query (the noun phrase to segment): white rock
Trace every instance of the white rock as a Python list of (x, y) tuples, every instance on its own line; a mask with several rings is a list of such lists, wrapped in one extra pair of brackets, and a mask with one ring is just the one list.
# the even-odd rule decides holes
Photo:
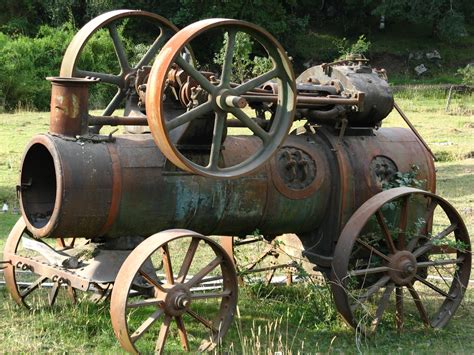
[(416, 66), (414, 69), (418, 76), (419, 75), (420, 75), (428, 71), (428, 70), (425, 66), (424, 64), (419, 64), (421, 65)]

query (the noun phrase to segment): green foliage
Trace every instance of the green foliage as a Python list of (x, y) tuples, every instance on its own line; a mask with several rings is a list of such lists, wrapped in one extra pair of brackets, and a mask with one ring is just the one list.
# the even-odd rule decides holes
[(32, 39), (22, 35), (14, 37), (9, 37), (0, 32), (0, 45), (2, 49), (0, 53), (0, 90), (4, 96), (6, 109), (12, 109), (19, 105), (41, 109), (48, 109), (50, 99), (50, 85), (44, 77), (57, 75), (65, 48), (74, 34), (74, 30), (71, 25), (66, 24), (56, 29), (46, 26), (41, 27), (37, 36)]
[[(253, 54), (254, 47), (254, 43), (249, 35), (243, 32), (237, 32), (235, 41), (233, 61), (231, 80), (237, 82), (243, 82), (250, 77), (262, 74), (270, 70), (274, 66), (270, 58), (257, 56)], [(228, 40), (228, 34), (225, 32), (223, 45), (219, 52), (214, 59), (215, 63), (221, 66), (223, 65), (225, 56), (225, 50)]]
[(410, 187), (421, 188), (423, 184), (423, 180), (416, 179), (419, 171), (419, 167), (415, 165), (412, 165), (411, 170), (405, 173), (397, 171), (388, 182), (384, 183), (383, 184), (382, 188), (385, 190), (398, 187)]
[(458, 70), (457, 72), (462, 78), (462, 83), (466, 85), (474, 85), (474, 66), (472, 65), (467, 65), (467, 66)]
[(340, 55), (338, 59), (343, 59), (353, 55), (363, 55), (367, 53), (370, 47), (371, 43), (372, 42), (368, 41), (365, 35), (360, 35), (356, 42), (351, 44), (346, 38), (337, 39), (333, 42), (338, 51), (339, 55)]
[(374, 1), (368, 0), (367, 2), (372, 4), (372, 14), (378, 16), (384, 15), (388, 21), (406, 21), (419, 24), (427, 24), (431, 26), (434, 35), (445, 40), (451, 41), (456, 40), (466, 35), (465, 22), (465, 15), (472, 17), (474, 8), (471, 0), (429, 0), (425, 1), (397, 0), (383, 1), (379, 3)]

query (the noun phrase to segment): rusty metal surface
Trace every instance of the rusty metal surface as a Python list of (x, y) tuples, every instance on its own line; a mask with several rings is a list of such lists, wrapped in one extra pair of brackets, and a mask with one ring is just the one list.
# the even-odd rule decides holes
[[(377, 71), (368, 66), (367, 61), (349, 60), (342, 63), (335, 63), (311, 67), (299, 75), (296, 80), (298, 84), (314, 85), (321, 84), (335, 88), (340, 96), (339, 99), (352, 99), (358, 99), (359, 103), (354, 103), (351, 105), (357, 105), (357, 109), (348, 109), (345, 116), (350, 126), (359, 127), (369, 127), (380, 126), (381, 121), (391, 112), (394, 104), (393, 94), (389, 85), (385, 79), (381, 77)], [(315, 114), (316, 122), (327, 123), (318, 119)], [(328, 91), (323, 98), (332, 96)]]
[[(364, 332), (374, 331), (381, 320), (391, 292), (397, 288), (397, 318), (396, 325), (399, 330), (403, 327), (403, 297), (415, 303), (420, 314), (419, 321), (435, 328), (441, 328), (446, 324), (455, 312), (461, 301), (468, 284), (471, 267), (471, 256), (469, 235), (461, 217), (448, 202), (432, 193), (408, 187), (400, 187), (381, 192), (367, 201), (355, 212), (347, 223), (342, 232), (335, 250), (331, 276), (331, 286), (337, 308), (349, 325)], [(449, 227), (432, 237), (430, 221), (434, 218), (434, 209), (438, 205), (446, 215)], [(401, 201), (397, 208), (399, 228), (390, 229), (386, 226), (391, 220), (386, 211), (384, 218), (382, 207), (388, 202)], [(444, 291), (427, 280), (428, 265), (434, 265), (436, 270), (435, 274), (445, 282), (450, 291)], [(420, 215), (424, 217), (426, 225), (417, 233), (425, 235), (409, 238), (408, 233), (410, 226), (415, 224)], [(359, 313), (355, 310), (371, 300), (374, 300), (377, 311), (375, 315), (368, 312)], [(454, 248), (435, 248), (435, 245), (442, 244), (444, 236), (454, 233), (456, 243), (444, 242), (458, 246)], [(366, 241), (371, 231), (381, 234), (381, 243), (369, 245)], [(450, 278), (444, 275), (445, 271), (435, 267), (449, 264), (457, 265)], [(415, 281), (427, 287), (434, 294), (419, 294), (415, 287)], [(380, 230), (367, 229), (370, 221), (376, 215)], [(370, 255), (381, 258), (382, 262), (375, 267), (370, 266)], [(366, 266), (353, 258), (364, 258), (359, 249), (366, 250)], [(369, 296), (383, 289), (385, 297), (379, 298)], [(430, 259), (431, 254), (446, 254), (440, 259)], [(360, 289), (358, 298), (351, 293), (354, 287)], [(366, 285), (358, 285), (357, 277), (363, 278)], [(412, 297), (403, 296), (404, 286)], [(422, 304), (426, 302), (430, 303), (429, 311)], [(362, 321), (361, 316), (367, 318)]]
[(53, 77), (46, 78), (52, 83), (50, 113), (50, 121), (49, 132), (69, 137), (73, 137), (86, 134), (88, 130), (88, 101), (89, 97), (88, 90), (89, 85), (98, 81), (91, 79), (67, 78)]
[[(434, 164), (432, 158), (414, 134), (407, 129), (399, 128), (384, 128), (362, 135), (358, 134), (346, 135), (341, 139), (333, 130), (326, 128), (320, 128), (315, 135), (308, 135), (315, 143), (319, 142), (318, 146), (323, 155), (333, 157), (333, 159), (328, 159), (329, 170), (324, 174), (330, 176), (331, 182), (331, 197), (326, 206), (326, 212), (322, 220), (331, 220), (331, 223), (323, 223), (310, 233), (297, 233), (301, 238), (306, 249), (307, 257), (315, 263), (326, 267), (330, 267), (335, 243), (342, 229), (354, 212), (366, 201), (374, 195), (382, 191), (382, 182), (388, 182), (376, 172), (376, 162), (380, 160), (393, 162), (395, 170), (405, 173), (411, 171), (413, 165), (419, 167), (416, 179), (423, 184), (422, 188), (433, 192), (436, 186)], [(393, 171), (385, 179), (393, 177)]]
[[(314, 144), (299, 142), (298, 137), (289, 137), (285, 146), (303, 150), (321, 164), (316, 175), (312, 175), (310, 179), (316, 179), (317, 188), (311, 195), (289, 198), (276, 189), (269, 164), (255, 174), (235, 180), (214, 180), (182, 172), (170, 165), (156, 148), (150, 135), (132, 135), (117, 137), (114, 142), (97, 144), (93, 142), (69, 140), (49, 135), (39, 135), (31, 141), (23, 160), (21, 198), (21, 207), (27, 221), (28, 227), (36, 237), (77, 237), (92, 238), (102, 235), (112, 237), (133, 235), (148, 236), (154, 231), (177, 227), (189, 228), (205, 234), (240, 235), (250, 234), (257, 228), (271, 236), (294, 230), (301, 231), (310, 231), (320, 223), (326, 202), (329, 198), (330, 178), (323, 178), (326, 157), (320, 154)], [(249, 155), (259, 142), (252, 136), (227, 138), (223, 158), (227, 165)]]
[[(434, 169), (432, 161), (414, 135), (405, 129), (381, 129), (371, 136), (345, 136), (341, 145), (333, 134), (320, 128), (318, 135), (288, 136), (279, 152), (257, 173), (234, 180), (213, 180), (175, 170), (157, 150), (149, 135), (133, 135), (117, 137), (114, 142), (101, 143), (67, 140), (48, 135), (37, 136), (30, 143), (24, 158), (22, 173), (21, 204), (29, 228), (37, 237), (84, 237), (91, 238), (102, 235), (110, 237), (133, 235), (148, 236), (154, 231), (176, 227), (188, 228), (206, 234), (241, 235), (250, 234), (255, 230), (271, 235), (293, 232), (302, 236), (314, 231), (334, 239), (353, 212), (370, 197), (381, 190), (381, 182), (371, 162), (381, 158), (394, 162), (397, 171), (408, 172), (415, 163), (419, 168), (417, 179), (424, 181), (427, 190), (434, 188)], [(231, 166), (251, 155), (258, 146), (258, 139), (251, 136), (235, 136), (226, 138), (222, 160)], [(332, 251), (329, 239), (319, 247), (329, 247), (328, 256)], [(308, 244), (317, 244), (313, 237), (307, 236)], [(321, 222), (326, 219), (334, 220), (329, 226)], [(145, 201), (160, 201), (160, 203), (145, 203)], [(328, 159), (333, 154), (337, 159)], [(34, 180), (33, 187), (27, 184)]]
[[(151, 331), (151, 324), (162, 323), (156, 334), (156, 352), (163, 352), (171, 322), (175, 322), (183, 349), (188, 350), (194, 338), (188, 336), (184, 315), (210, 331), (212, 339), (198, 350), (212, 349), (229, 327), (237, 300), (237, 284), (233, 257), (233, 236), (245, 237), (259, 232), (270, 245), (282, 233), (293, 233), (286, 247), (275, 251), (278, 240), (264, 252), (263, 258), (283, 252), (304, 262), (308, 272), (320, 271), (330, 279), (338, 310), (349, 324), (357, 328), (361, 323), (352, 299), (364, 304), (374, 292), (384, 293), (376, 299), (371, 331), (376, 329), (394, 291), (396, 327), (403, 328), (403, 301), (409, 293), (423, 324), (444, 327), (461, 302), (469, 278), (471, 259), (469, 236), (460, 216), (446, 201), (435, 195), (436, 177), (430, 150), (396, 104), (398, 110), (412, 130), (378, 127), (394, 106), (392, 93), (386, 81), (363, 60), (351, 59), (308, 69), (295, 80), (286, 52), (270, 34), (256, 25), (231, 19), (207, 19), (190, 25), (180, 31), (163, 17), (138, 10), (117, 10), (101, 15), (84, 26), (72, 40), (63, 59), (60, 78), (53, 78), (50, 133), (36, 136), (29, 143), (24, 154), (18, 190), (22, 215), (5, 242), (5, 282), (16, 303), (28, 306), (25, 298), (50, 279), (49, 305), (54, 304), (59, 290), (64, 289), (75, 303), (74, 289), (89, 290), (98, 283), (114, 284), (111, 311), (114, 332), (125, 350), (135, 353), (141, 351), (139, 337)], [(273, 69), (242, 84), (231, 82), (233, 47), (237, 32), (245, 32), (263, 47), (274, 64)], [(53, 265), (40, 254), (33, 257), (19, 251), (21, 238), (57, 238), (59, 254), (78, 251), (77, 237), (95, 247), (94, 256), (72, 267)], [(117, 22), (133, 18), (157, 24), (161, 32), (135, 68), (130, 64), (117, 30)], [(98, 73), (78, 67), (81, 53), (92, 35), (102, 29), (108, 29), (119, 61), (120, 74)], [(211, 31), (228, 34), (221, 74), (197, 70), (189, 42)], [(79, 79), (93, 77), (117, 87), (118, 91), (101, 116), (88, 116), (88, 85), (96, 79)], [(415, 165), (419, 171), (416, 178), (428, 192), (406, 187), (382, 191), (397, 173), (408, 173)], [(454, 264), (450, 287), (445, 292), (430, 282), (427, 268)], [(436, 235), (437, 241), (454, 232), (455, 242), (435, 245), (430, 234), (433, 230), (436, 206), (440, 207), (451, 224)], [(199, 299), (218, 299), (216, 319), (212, 321), (192, 310), (191, 305)], [(429, 288), (441, 306), (431, 319), (414, 282)], [(105, 125), (126, 125), (129, 132), (142, 133), (150, 128), (151, 134), (98, 135), (87, 127)], [(194, 257), (199, 245), (216, 257), (191, 277), (191, 262), (208, 257)], [(151, 307), (154, 312), (135, 329), (131, 327), (134, 308)], [(37, 275), (36, 281), (21, 290), (14, 272), (22, 269)], [(251, 265), (250, 272), (293, 267), (294, 263), (257, 266), (258, 260)], [(205, 276), (221, 288), (220, 292), (201, 293)], [(246, 127), (254, 135), (235, 135), (228, 127)], [(294, 117), (307, 122), (288, 135)], [(395, 212), (383, 216), (382, 205), (394, 202)], [(411, 230), (422, 218), (424, 225), (411, 240)], [(221, 247), (205, 235), (225, 236)], [(111, 116), (122, 103), (126, 102), (123, 116)], [(365, 243), (365, 237), (380, 234), (376, 243)], [(248, 106), (256, 112), (251, 118), (242, 109)], [(379, 265), (369, 267), (374, 256), (382, 259)], [(445, 256), (444, 260), (430, 260), (433, 254)], [(354, 299), (351, 291), (368, 293)], [(179, 272), (172, 264), (171, 260), (180, 260)], [(151, 70), (149, 64), (159, 52)], [(377, 250), (383, 240), (385, 249)], [(219, 269), (219, 275), (209, 275)]]
[[(202, 329), (206, 330), (210, 337), (205, 337), (198, 351), (212, 349), (226, 333), (232, 321), (237, 301), (237, 278), (232, 258), (213, 240), (191, 231), (174, 229), (158, 233), (148, 238), (135, 249), (125, 261), (117, 277), (112, 293), (110, 308), (111, 319), (115, 334), (121, 345), (125, 350), (131, 353), (137, 353), (142, 351), (140, 339), (144, 333), (152, 334), (157, 340), (155, 351), (160, 354), (164, 351), (169, 329), (170, 322), (176, 322), (180, 331), (180, 338), (184, 350), (190, 350), (190, 341), (194, 339), (192, 327), (188, 327), (183, 324), (184, 319), (194, 320), (195, 324)], [(218, 273), (222, 279), (222, 289), (217, 293), (202, 293), (198, 296), (193, 289), (198, 287), (214, 268), (219, 268)], [(212, 261), (190, 279), (186, 278), (198, 248), (204, 248), (212, 253)], [(193, 306), (198, 300), (209, 298), (221, 299), (220, 303), (215, 304), (217, 313), (214, 319), (208, 319), (209, 315), (199, 316)], [(153, 288), (153, 297), (149, 299), (131, 298), (130, 294), (137, 277), (142, 277), (145, 283)], [(139, 327), (133, 324), (134, 315), (129, 310), (149, 305), (155, 306), (155, 310), (152, 316), (144, 321)], [(176, 265), (171, 261), (178, 256), (173, 254), (172, 243), (189, 239), (189, 246), (180, 267), (173, 270)], [(157, 261), (157, 257), (162, 260), (165, 276), (161, 277), (154, 272), (143, 272), (142, 265), (149, 260)], [(162, 323), (159, 333), (158, 327), (150, 328), (153, 323)], [(184, 314), (191, 317), (183, 318)]]
[[(140, 113), (139, 92), (136, 91), (147, 78), (146, 69), (167, 39), (177, 32), (178, 28), (166, 19), (156, 14), (144, 11), (123, 9), (107, 12), (91, 20), (78, 31), (67, 48), (61, 64), (60, 77), (77, 77), (81, 78), (88, 77), (100, 78), (101, 82), (115, 86), (118, 90), (103, 112), (102, 116), (109, 116), (125, 102), (125, 116), (132, 115), (136, 116)], [(83, 50), (92, 36), (101, 29), (107, 29), (114, 46), (120, 68), (120, 73), (110, 73), (94, 72), (89, 68), (79, 67), (81, 55)], [(130, 63), (117, 27), (119, 21), (127, 21), (127, 19), (134, 19), (155, 24), (160, 30), (158, 36), (140, 60), (134, 65)], [(128, 127), (132, 131), (142, 132), (147, 129), (141, 127)], [(97, 133), (101, 126), (97, 125), (93, 129)]]
[[(73, 288), (80, 289), (84, 291), (88, 290), (90, 284), (88, 280), (75, 273), (73, 270), (69, 270), (56, 266), (52, 266), (42, 259), (18, 255), (21, 241), (24, 236), (29, 237), (25, 221), (21, 217), (15, 225), (7, 238), (4, 249), (4, 256), (9, 262), (4, 270), (4, 277), (6, 286), (13, 300), (18, 304), (30, 308), (31, 304), (25, 299), (32, 293), (39, 289), (44, 282), (49, 279), (55, 285), (49, 295), (50, 299), (49, 302), (51, 306), (55, 300), (60, 287), (64, 285), (71, 300), (75, 304), (75, 294)], [(31, 285), (20, 285), (20, 280), (17, 279), (18, 271), (28, 271), (31, 273), (29, 281), (35, 280)]]

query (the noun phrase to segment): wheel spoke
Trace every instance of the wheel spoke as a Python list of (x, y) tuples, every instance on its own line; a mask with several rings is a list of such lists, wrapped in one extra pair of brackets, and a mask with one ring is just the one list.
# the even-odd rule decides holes
[(242, 95), (251, 90), (257, 87), (262, 85), (268, 81), (274, 78), (278, 74), (278, 70), (275, 68), (270, 71), (264, 74), (252, 79), (241, 85), (240, 85), (233, 90), (234, 95), (238, 96)]
[(206, 266), (193, 276), (187, 283), (190, 287), (194, 286), (199, 283), (203, 278), (213, 270), (222, 262), (222, 256), (218, 256), (214, 259)]
[(158, 52), (166, 41), (169, 39), (169, 35), (162, 29), (162, 31), (151, 46), (150, 47), (145, 54), (136, 65), (135, 68), (140, 68), (143, 66), (148, 65)]
[(464, 262), (465, 258), (462, 256), (456, 259), (445, 259), (435, 260), (423, 262), (418, 262), (417, 264), (417, 268), (426, 268), (432, 266), (449, 265), (456, 264), (460, 264)]
[(135, 302), (129, 303), (125, 306), (128, 308), (137, 308), (147, 306), (158, 306), (164, 303), (162, 299), (155, 298), (151, 298), (149, 299), (142, 300)]
[(386, 288), (381, 299), (377, 309), (375, 317), (372, 322), (371, 328), (372, 332), (376, 332), (375, 331), (382, 318), (384, 312), (388, 304), (390, 296), (395, 287), (395, 285), (393, 284), (389, 284)]
[(352, 304), (351, 309), (353, 310), (360, 306), (382, 287), (390, 280), (390, 276), (386, 275), (381, 278), (375, 283), (371, 286), (369, 288), (366, 292), (366, 293), (361, 296), (357, 298), (356, 297), (355, 303)]
[(233, 62), (233, 57), (234, 49), (235, 45), (236, 33), (235, 31), (228, 31), (227, 34), (228, 35), (226, 48), (225, 51), (225, 55), (222, 72), (221, 79), (221, 85), (224, 84), (224, 85), (229, 83), (231, 79), (232, 68)]
[(170, 131), (177, 127), (178, 127), (191, 121), (196, 118), (200, 117), (212, 110), (212, 102), (209, 101), (196, 107), (188, 111), (165, 123), (167, 130)]
[(386, 224), (385, 219), (381, 211), (379, 209), (376, 213), (376, 217), (379, 225), (380, 226), (386, 242), (388, 246), (391, 253), (395, 253), (396, 249), (388, 228)]
[(176, 280), (177, 283), (182, 283), (184, 282), (189, 271), (190, 266), (192, 262), (198, 246), (200, 241), (198, 238), (192, 238), (186, 254), (179, 272), (178, 276)]
[(41, 276), (33, 283), (20, 293), (20, 297), (23, 299), (27, 297), (30, 293), (38, 288), (47, 278), (48, 277)]
[(136, 329), (134, 333), (130, 336), (132, 343), (135, 343), (160, 317), (164, 312), (162, 309), (158, 309), (152, 314)]
[(183, 348), (185, 351), (189, 351), (189, 345), (188, 341), (187, 334), (182, 317), (183, 316), (177, 316), (176, 315), (175, 320), (177, 324), (178, 331), (181, 341)]
[(213, 332), (214, 334), (218, 333), (218, 330), (213, 326), (211, 322), (205, 319), (191, 309), (187, 309), (187, 311), (186, 312), (195, 319)]
[(74, 73), (78, 76), (81, 77), (89, 77), (98, 78), (100, 79), (102, 83), (106, 83), (115, 85), (119, 87), (122, 87), (124, 83), (120, 76), (114, 75), (113, 74), (101, 73), (97, 72), (78, 69), (76, 69)]
[(395, 314), (397, 329), (399, 332), (402, 331), (404, 323), (404, 315), (403, 306), (404, 308), (403, 301), (403, 290), (402, 286), (397, 286), (396, 289), (396, 316)]
[(112, 39), (114, 46), (115, 51), (122, 71), (127, 71), (125, 70), (131, 69), (130, 68), (125, 50), (125, 49), (121, 40), (115, 24), (110, 24), (108, 27), (110, 35)]
[(67, 286), (67, 294), (71, 302), (71, 303), (75, 305), (77, 303), (77, 299), (76, 290), (71, 286)]
[(214, 129), (209, 161), (207, 168), (211, 170), (218, 170), (218, 164), (220, 153), (224, 129), (225, 127), (226, 113), (222, 113), (216, 112), (215, 117)]
[(212, 84), (211, 84), (207, 78), (203, 75), (195, 68), (185, 60), (185, 59), (178, 55), (178, 56), (175, 61), (179, 66), (199, 84), (203, 89), (212, 94), (216, 91), (216, 87)]
[(53, 306), (55, 302), (56, 301), (60, 286), (58, 282), (54, 282), (53, 285), (48, 294), (48, 300), (49, 306)]
[(371, 246), (367, 243), (359, 238), (357, 238), (356, 241), (358, 243), (371, 252), (376, 255), (389, 262), (390, 262), (390, 259), (384, 254), (373, 247)]
[(237, 108), (233, 108), (229, 110), (233, 115), (252, 131), (257, 136), (262, 139), (264, 145), (266, 145), (270, 140), (270, 135), (243, 111)]
[(404, 196), (402, 202), (402, 206), (400, 214), (399, 230), (398, 237), (398, 244), (399, 250), (403, 250), (405, 247), (405, 242), (406, 232), (408, 217), (408, 202), (410, 194), (406, 196)]
[(167, 282), (172, 285), (174, 284), (174, 277), (172, 267), (171, 259), (169, 251), (168, 246), (169, 245), (165, 244), (160, 248), (161, 250), (162, 256)]
[(420, 298), (417, 292), (413, 287), (412, 285), (408, 285), (407, 287), (413, 299), (418, 310), (422, 320), (427, 327), (430, 323), (425, 307), (424, 307)]
[(428, 281), (418, 275), (415, 275), (416, 280), (417, 280), (433, 290), (437, 292), (443, 296), (451, 300), (452, 300), (456, 297), (451, 296), (442, 290), (438, 287), (434, 285)]
[(202, 299), (217, 298), (221, 298), (230, 296), (231, 292), (230, 290), (226, 290), (222, 292), (208, 293), (197, 293), (191, 294), (191, 299)]
[(433, 242), (436, 242), (442, 239), (457, 229), (458, 226), (457, 223), (453, 223), (435, 236), (422, 246), (413, 252), (413, 254), (416, 258), (423, 254), (427, 252), (432, 248), (433, 248), (434, 244)]
[(382, 267), (377, 267), (365, 269), (361, 269), (353, 270), (348, 273), (348, 276), (362, 276), (377, 273), (386, 272), (390, 270), (390, 268), (385, 266), (380, 266)]
[(102, 114), (104, 116), (111, 116), (118, 107), (122, 101), (125, 97), (125, 94), (119, 89)]
[(163, 287), (163, 286), (159, 284), (157, 280), (156, 280), (146, 273), (140, 269), (139, 269), (138, 273), (148, 282), (155, 287), (161, 291), (166, 293), (166, 291)]
[(170, 324), (172, 317), (169, 315), (165, 315), (165, 318), (161, 327), (158, 338), (156, 344), (155, 350), (158, 354), (162, 354), (166, 341), (169, 331)]

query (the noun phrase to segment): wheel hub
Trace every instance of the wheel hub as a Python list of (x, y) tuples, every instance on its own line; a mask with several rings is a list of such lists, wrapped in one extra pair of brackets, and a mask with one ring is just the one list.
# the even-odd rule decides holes
[(171, 287), (167, 293), (164, 302), (164, 311), (168, 314), (174, 316), (178, 316), (186, 312), (189, 307), (191, 303), (191, 294), (189, 290), (183, 285), (170, 285)]
[(226, 111), (232, 108), (245, 108), (247, 105), (247, 101), (243, 98), (239, 96), (232, 95), (230, 91), (231, 90), (224, 89), (219, 92), (220, 93), (216, 96), (215, 100), (218, 107), (223, 110)]
[(411, 283), (417, 271), (417, 264), (415, 256), (411, 252), (407, 251), (400, 251), (390, 256), (390, 260), (389, 265), (390, 268), (389, 275), (394, 282), (398, 285), (406, 285)]

